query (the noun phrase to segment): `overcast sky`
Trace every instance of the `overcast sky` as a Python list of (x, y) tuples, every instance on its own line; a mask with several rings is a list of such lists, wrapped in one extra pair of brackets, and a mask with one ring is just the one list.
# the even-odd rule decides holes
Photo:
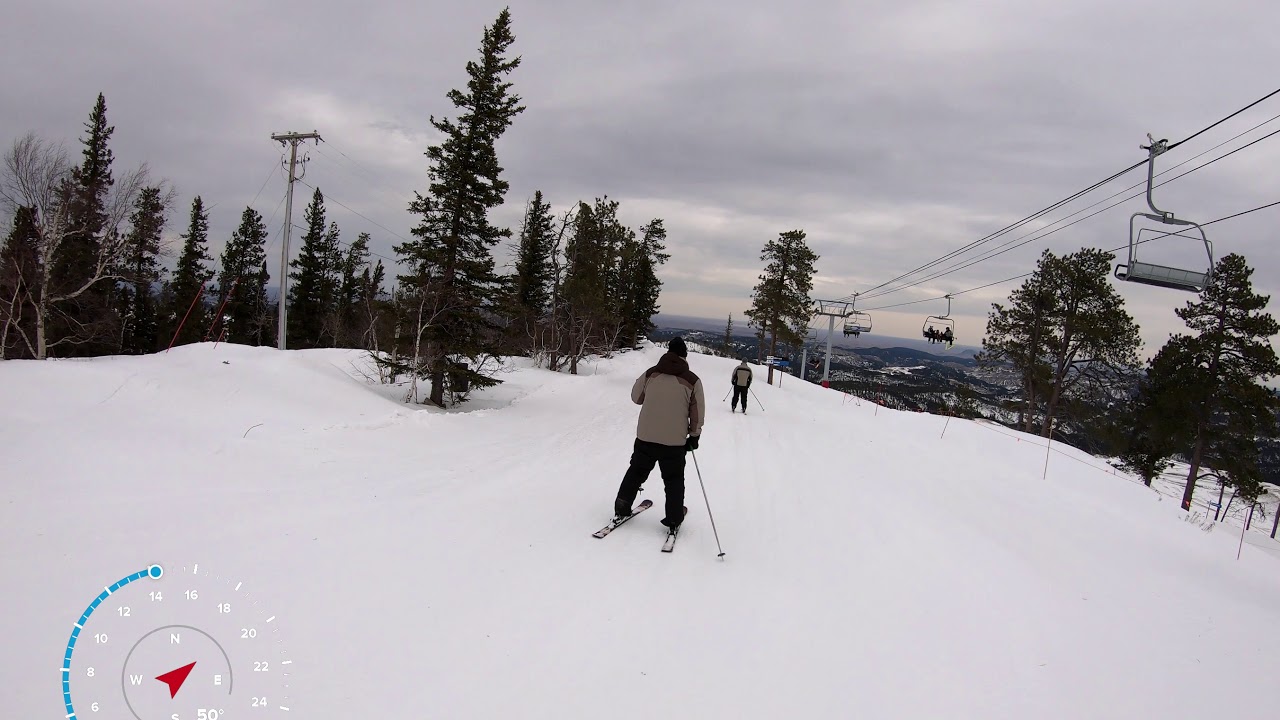
[[(763, 243), (782, 232), (803, 228), (818, 259), (814, 297), (833, 299), (869, 289), (959, 248), (1144, 158), (1146, 132), (1175, 142), (1280, 87), (1275, 71), (1280, 5), (1270, 0), (829, 2), (563, 2), (510, 2), (520, 66), (510, 79), (527, 107), (498, 145), (511, 190), (495, 219), (517, 231), (525, 201), (540, 189), (558, 210), (605, 195), (619, 201), (622, 220), (635, 229), (656, 216), (665, 220), (671, 259), (661, 270), (663, 312), (744, 321)], [(318, 130), (326, 142), (309, 150), (304, 181), (321, 188), (346, 241), (370, 231), (375, 252), (388, 256), (415, 221), (405, 206), (427, 183), (425, 149), (436, 140), (428, 116), (456, 116), (446, 91), (465, 85), (465, 67), (503, 3), (438, 1), (338, 3), (330, 0), (174, 3), (10, 1), (0, 35), (0, 144), (33, 130), (75, 151), (97, 92), (106, 96), (117, 172), (145, 161), (180, 192), (169, 230), (176, 237), (197, 194), (211, 207), (211, 238), (215, 257), (249, 203), (272, 221), (271, 272), (277, 276), (285, 179), (273, 133)], [(1155, 191), (1157, 207), (1201, 223), (1280, 199), (1280, 137), (1260, 143)], [(956, 293), (1029, 271), (1042, 250), (1112, 249), (1127, 244), (1129, 214), (1146, 206), (1138, 199), (967, 269), (857, 304), (868, 309)], [(1280, 278), (1279, 207), (1208, 227), (1216, 256), (1235, 251), (1249, 259), (1258, 291), (1274, 295)], [(1172, 311), (1194, 295), (1116, 281), (1151, 353), (1183, 325)], [(1280, 95), (1157, 159), (1158, 173), (1280, 113)], [(979, 344), (991, 303), (1005, 300), (1014, 282), (956, 296), (951, 309), (960, 343)], [(919, 336), (925, 315), (946, 313), (945, 299), (873, 313), (876, 334)], [(1168, 237), (1140, 248), (1141, 260), (1189, 267), (1208, 264), (1202, 245)], [(981, 247), (987, 251), (1144, 179), (1137, 170), (1039, 223)], [(1166, 175), (1185, 171), (1280, 127), (1278, 119)], [(297, 225), (311, 190), (300, 184), (294, 202)], [(937, 270), (977, 257), (967, 253)]]

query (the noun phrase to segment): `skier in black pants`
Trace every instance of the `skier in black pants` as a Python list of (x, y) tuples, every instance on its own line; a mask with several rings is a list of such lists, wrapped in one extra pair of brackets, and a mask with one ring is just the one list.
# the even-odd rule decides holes
[(733, 399), (731, 405), (731, 412), (735, 411), (740, 399), (744, 415), (746, 412), (747, 398), (749, 389), (752, 379), (752, 372), (748, 365), (747, 361), (743, 360), (739, 366), (735, 368), (732, 374), (731, 379), (733, 390)]
[(642, 406), (638, 422), (637, 433), (629, 465), (614, 501), (614, 516), (621, 518), (631, 515), (633, 503), (656, 463), (660, 468), (666, 492), (665, 515), (662, 524), (673, 529), (682, 523), (687, 510), (683, 504), (685, 492), (684, 474), (686, 452), (697, 449), (706, 408), (703, 386), (699, 378), (689, 370), (686, 345), (679, 336), (670, 341), (668, 350), (654, 367), (650, 368), (634, 382), (631, 395), (633, 402)]

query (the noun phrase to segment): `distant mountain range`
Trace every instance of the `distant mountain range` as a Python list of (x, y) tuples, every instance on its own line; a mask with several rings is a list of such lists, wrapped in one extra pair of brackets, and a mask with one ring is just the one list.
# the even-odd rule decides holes
[[(830, 372), (831, 387), (896, 409), (985, 419), (1018, 429), (1017, 412), (1021, 390), (1018, 374), (1007, 364), (981, 369), (973, 357), (980, 348), (959, 346), (949, 350), (924, 340), (864, 335), (856, 341), (841, 334), (834, 335)], [(650, 336), (659, 341), (678, 335), (719, 352), (724, 332), (724, 321), (661, 314), (654, 319), (658, 329)], [(1064, 418), (1055, 433), (1055, 439), (1103, 456), (1116, 452), (1112, 438), (1093, 435), (1090, 428)], [(1265, 481), (1280, 486), (1280, 440), (1260, 440), (1261, 469)], [(748, 327), (735, 325), (734, 341), (729, 355), (754, 361), (760, 354), (755, 336)], [(825, 331), (808, 342), (809, 356), (804, 378), (811, 383), (821, 379), (825, 351)], [(790, 375), (800, 375), (801, 357), (791, 357)]]
[[(866, 332), (857, 338), (844, 336), (838, 325), (832, 340), (832, 347), (861, 353), (870, 349), (884, 349), (903, 348), (915, 350), (949, 359), (971, 358), (981, 350), (981, 346), (958, 345), (948, 348), (944, 345), (930, 342), (923, 338), (905, 338)], [(658, 330), (669, 331), (689, 330), (713, 334), (718, 338), (723, 336), (726, 321), (660, 313), (653, 319)], [(735, 321), (734, 338), (754, 338), (754, 333), (742, 321)], [(810, 347), (826, 348), (826, 329), (815, 331), (809, 343)]]

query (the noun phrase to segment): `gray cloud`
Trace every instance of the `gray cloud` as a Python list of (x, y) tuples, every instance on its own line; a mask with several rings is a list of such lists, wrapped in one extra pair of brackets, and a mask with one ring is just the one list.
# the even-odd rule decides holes
[[(663, 216), (670, 234), (662, 308), (671, 313), (740, 319), (757, 276), (762, 243), (783, 231), (802, 227), (819, 256), (816, 295), (831, 298), (866, 289), (986, 235), (1141, 158), (1146, 132), (1177, 140), (1275, 88), (1271, 33), (1280, 9), (1262, 0), (1054, 4), (922, 2), (708, 4), (664, 2), (628, 5), (567, 1), (511, 3), (520, 67), (512, 79), (527, 108), (499, 145), (511, 192), (496, 219), (517, 229), (523, 202), (538, 188), (559, 208), (606, 194), (620, 201), (622, 218), (634, 227)], [(306, 181), (322, 188), (346, 239), (368, 230), (377, 252), (388, 256), (415, 221), (405, 206), (427, 184), (425, 149), (436, 137), (427, 117), (455, 114), (444, 93), (465, 81), (463, 69), (501, 5), (438, 2), (290, 2), (205, 4), (22, 2), (8, 12), (0, 57), (8, 71), (0, 95), (0, 144), (32, 129), (74, 147), (97, 91), (107, 96), (116, 159), (121, 168), (145, 161), (174, 182), (183, 199), (170, 227), (175, 236), (195, 193), (214, 206), (211, 231), (218, 251), (250, 201), (279, 228), (284, 187), (273, 132), (318, 129), (329, 143), (309, 148)], [(1157, 205), (1202, 222), (1280, 198), (1280, 139), (1266, 141), (1158, 190)], [(1143, 206), (1138, 199), (963, 271), (859, 304), (869, 308), (931, 298), (1027, 272), (1043, 249), (1113, 248), (1126, 242), (1128, 214)], [(1277, 209), (1209, 227), (1217, 255), (1239, 251), (1250, 259), (1259, 291), (1274, 294), (1280, 265), (1272, 235)], [(1122, 291), (1151, 351), (1182, 324), (1171, 312), (1191, 296), (1127, 283)], [(1279, 112), (1280, 97), (1159, 159), (1158, 171), (1178, 163)], [(962, 339), (977, 343), (990, 305), (1013, 289), (1010, 284), (958, 296), (952, 307)], [(878, 312), (876, 331), (914, 335), (925, 315), (946, 309), (939, 301)], [(1196, 247), (1177, 242), (1150, 246), (1172, 262), (1196, 263)], [(1052, 221), (1140, 179), (1136, 172), (1046, 219)], [(311, 191), (299, 186), (297, 208)]]

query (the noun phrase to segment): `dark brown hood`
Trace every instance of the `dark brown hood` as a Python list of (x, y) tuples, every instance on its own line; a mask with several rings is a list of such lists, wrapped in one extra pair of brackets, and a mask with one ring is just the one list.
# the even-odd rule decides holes
[(686, 359), (670, 352), (662, 355), (653, 369), (660, 373), (679, 376), (689, 372), (690, 368)]

